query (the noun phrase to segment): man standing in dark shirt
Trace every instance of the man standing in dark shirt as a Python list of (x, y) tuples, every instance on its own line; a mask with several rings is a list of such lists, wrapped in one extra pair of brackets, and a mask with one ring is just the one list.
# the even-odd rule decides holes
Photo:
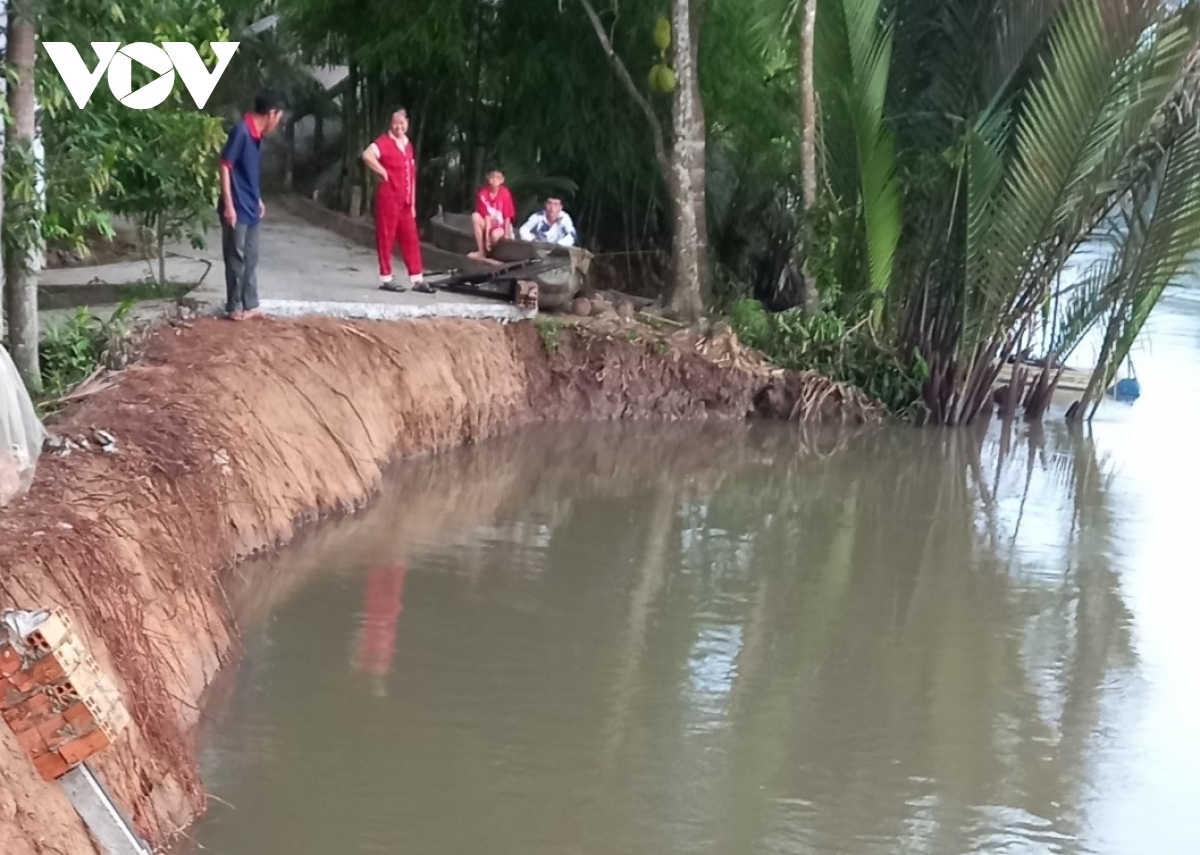
[(280, 92), (264, 91), (256, 97), (253, 112), (247, 114), (229, 133), (220, 161), (222, 241), (227, 291), (226, 313), (229, 318), (236, 321), (259, 316), (256, 274), (258, 255), (258, 225), (265, 212), (260, 185), (261, 140), (278, 127), (288, 106), (285, 98)]

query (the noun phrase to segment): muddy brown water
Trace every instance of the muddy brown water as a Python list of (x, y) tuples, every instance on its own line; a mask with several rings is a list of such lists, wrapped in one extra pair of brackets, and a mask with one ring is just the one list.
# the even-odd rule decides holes
[(1200, 643), (1195, 434), (1200, 421), (1200, 298), (1174, 293), (1152, 321), (1152, 349), (1136, 357), (1144, 397), (1133, 407), (1106, 406), (1090, 434), (1072, 435), (1060, 423), (958, 432), (890, 428), (863, 434), (758, 426), (552, 425), (398, 467), (385, 494), (363, 514), (317, 529), (281, 555), (243, 568), (233, 595), (248, 636), (244, 659), (215, 691), (203, 741), (204, 778), (216, 798), (192, 836), (214, 855), (320, 855), (370, 853), (553, 855), (983, 853), (1200, 853)]

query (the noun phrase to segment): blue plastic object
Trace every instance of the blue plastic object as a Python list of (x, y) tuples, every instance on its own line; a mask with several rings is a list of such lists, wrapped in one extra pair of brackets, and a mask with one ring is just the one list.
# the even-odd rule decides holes
[(1134, 377), (1119, 379), (1109, 390), (1109, 394), (1118, 401), (1123, 402), (1132, 402), (1136, 400), (1140, 397), (1140, 382)]

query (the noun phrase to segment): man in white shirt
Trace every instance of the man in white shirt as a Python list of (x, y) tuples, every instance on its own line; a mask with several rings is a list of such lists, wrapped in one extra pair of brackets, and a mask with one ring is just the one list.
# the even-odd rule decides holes
[(545, 203), (544, 210), (536, 212), (523, 224), (519, 231), (520, 238), (525, 241), (551, 243), (567, 247), (576, 246), (577, 234), (570, 215), (563, 211), (561, 198), (549, 197)]

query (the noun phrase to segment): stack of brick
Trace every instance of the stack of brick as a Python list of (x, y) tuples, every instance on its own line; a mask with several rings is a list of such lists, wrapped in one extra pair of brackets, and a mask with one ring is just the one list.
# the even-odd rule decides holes
[(45, 780), (56, 780), (72, 768), (112, 744), (129, 722), (128, 713), (113, 682), (101, 670), (77, 637), (66, 614), (54, 609), (22, 637), (13, 638), (13, 632), (0, 629), (0, 714)]

